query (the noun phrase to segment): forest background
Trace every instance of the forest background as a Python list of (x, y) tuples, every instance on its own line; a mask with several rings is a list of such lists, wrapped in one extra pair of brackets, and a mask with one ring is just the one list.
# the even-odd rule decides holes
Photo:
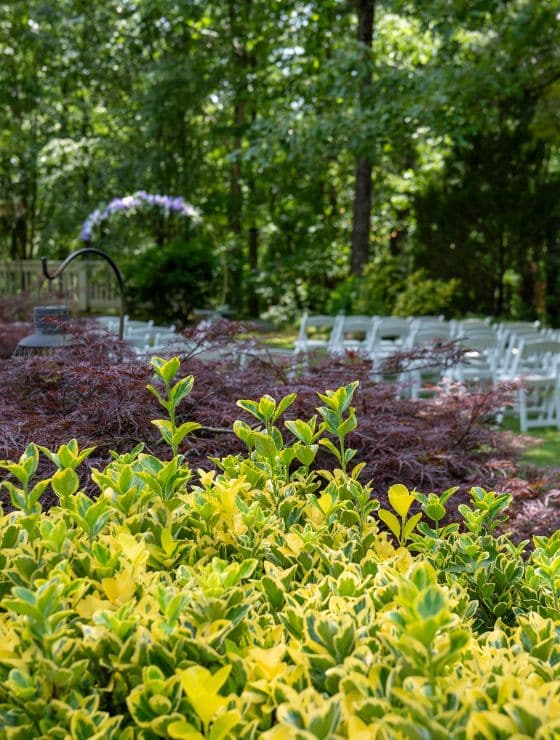
[(557, 0), (281, 0), (103, 0), (15, 0), (0, 7), (0, 259), (62, 257), (80, 246), (80, 229), (89, 212), (139, 190), (181, 196), (201, 211), (199, 223), (152, 209), (116, 217), (97, 230), (92, 243), (108, 250), (125, 268), (132, 306), (159, 319), (185, 318), (194, 306), (229, 304), (235, 316), (264, 316), (279, 322), (293, 319), (304, 307), (328, 312), (486, 314), (560, 322), (560, 9)]

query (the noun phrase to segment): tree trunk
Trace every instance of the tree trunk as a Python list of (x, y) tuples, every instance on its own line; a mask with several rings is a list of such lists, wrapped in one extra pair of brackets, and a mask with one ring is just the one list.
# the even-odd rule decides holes
[[(240, 8), (237, 3), (230, 0), (229, 7), (229, 16), (231, 35), (232, 68), (235, 72), (232, 82), (235, 91), (233, 115), (233, 149), (238, 152), (242, 149), (243, 140), (250, 116), (254, 119), (254, 102), (252, 109), (249, 102), (251, 97), (248, 90), (248, 75), (255, 62), (253, 56), (247, 49), (245, 35), (249, 22), (253, 0), (244, 0)], [(247, 206), (243, 191), (243, 185), (249, 178), (248, 167), (246, 163), (242, 169), (239, 159), (232, 159), (230, 177), (228, 220), (233, 239), (228, 261), (228, 283), (230, 295), (228, 299), (235, 309), (243, 311), (245, 307), (244, 282), (243, 277), (247, 246), (243, 243), (246, 230)], [(249, 231), (248, 250), (251, 251), (251, 235)]]
[[(353, 210), (353, 222), (351, 240), (351, 272), (357, 275), (361, 275), (369, 257), (372, 189), (372, 159), (368, 156), (358, 157), (355, 170), (355, 186)], [(355, 0), (355, 4), (358, 18), (357, 38), (364, 48), (364, 59), (366, 63), (371, 52), (374, 24), (376, 0)], [(371, 71), (368, 70), (362, 77), (360, 92), (360, 104), (365, 106), (372, 83)]]
[[(242, 204), (241, 167), (238, 160), (234, 159), (231, 164), (230, 173), (229, 225), (231, 230), (238, 238), (238, 244), (241, 240), (242, 226), (241, 218)], [(233, 143), (233, 147), (235, 151), (241, 150), (241, 131), (245, 125), (245, 106), (243, 102), (236, 102), (234, 109), (234, 113), (233, 120), (235, 132)]]
[(547, 319), (549, 324), (554, 327), (560, 327), (560, 305), (558, 296), (560, 295), (560, 217), (550, 219), (546, 234), (546, 284), (547, 306)]
[(255, 279), (257, 274), (258, 262), (259, 229), (254, 225), (249, 228), (248, 239), (248, 258), (252, 280), (250, 281), (247, 305), (249, 313), (251, 317), (258, 317), (260, 307), (259, 304), (259, 297), (255, 290)]
[(351, 272), (357, 275), (361, 275), (369, 257), (370, 235), (371, 204), (372, 190), (372, 164), (368, 158), (361, 158), (357, 161), (355, 173), (355, 188), (353, 210), (353, 223), (351, 239)]

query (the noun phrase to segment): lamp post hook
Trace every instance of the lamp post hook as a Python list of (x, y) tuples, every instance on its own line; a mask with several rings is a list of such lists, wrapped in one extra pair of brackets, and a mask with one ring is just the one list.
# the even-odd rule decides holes
[(47, 268), (47, 257), (41, 257), (41, 263), (44, 276), (51, 281), (59, 277), (69, 264), (76, 258), (84, 254), (91, 253), (98, 255), (107, 261), (115, 273), (119, 285), (120, 295), (119, 339), (122, 341), (124, 337), (125, 298), (124, 281), (121, 271), (111, 257), (105, 252), (97, 248), (91, 247), (85, 247), (70, 254), (60, 265), (53, 274), (50, 274)]

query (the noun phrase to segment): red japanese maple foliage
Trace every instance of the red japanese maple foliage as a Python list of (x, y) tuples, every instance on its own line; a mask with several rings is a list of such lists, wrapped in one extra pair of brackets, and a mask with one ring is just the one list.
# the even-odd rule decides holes
[(32, 332), (31, 318), (32, 312), (32, 300), (26, 293), (19, 296), (9, 296), (11, 297), (0, 296), (0, 359), (5, 359), (11, 357), (21, 339)]
[[(362, 478), (372, 480), (376, 496), (382, 496), (389, 486), (397, 481), (424, 491), (441, 491), (455, 484), (466, 488), (474, 483), (488, 487), (514, 467), (500, 438), (490, 423), (497, 409), (507, 403), (511, 388), (467, 392), (459, 388), (417, 402), (400, 398), (396, 384), (372, 381), (372, 363), (354, 354), (317, 361), (304, 373), (294, 373), (289, 357), (268, 351), (253, 340), (240, 339), (240, 325), (223, 321), (204, 330), (194, 329), (185, 332), (186, 346), (173, 352), (182, 357), (182, 373), (195, 375), (195, 388), (182, 407), (180, 420), (195, 420), (203, 427), (186, 441), (182, 451), (193, 469), (212, 466), (208, 458), (241, 452), (242, 444), (231, 431), (233, 421), (246, 415), (234, 403), (240, 398), (255, 399), (267, 393), (278, 398), (295, 391), (298, 396), (287, 417), (309, 419), (319, 404), (316, 392), (361, 380), (354, 399), (359, 425), (347, 442), (358, 451), (355, 459), (367, 462)], [(0, 360), (2, 391), (0, 398), (0, 458), (16, 459), (31, 440), (52, 449), (75, 437), (81, 445), (97, 447), (86, 464), (100, 468), (110, 460), (110, 450), (126, 451), (143, 441), (146, 450), (164, 458), (169, 454), (151, 421), (162, 413), (146, 387), (153, 377), (147, 358), (139, 356), (111, 335), (77, 331), (72, 345), (46, 355), (34, 355)], [(422, 360), (428, 368), (436, 363), (448, 365), (457, 360), (458, 350), (452, 344), (398, 357), (399, 372)], [(334, 461), (323, 451), (317, 461), (320, 468), (329, 468)]]

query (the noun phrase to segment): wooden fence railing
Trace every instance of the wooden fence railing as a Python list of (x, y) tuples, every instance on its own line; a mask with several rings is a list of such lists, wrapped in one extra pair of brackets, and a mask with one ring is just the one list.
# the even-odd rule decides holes
[[(44, 278), (40, 260), (10, 261), (0, 261), (0, 294), (6, 296), (15, 296), (22, 293), (27, 293), (39, 302), (42, 296), (51, 296), (58, 293), (67, 301), (75, 305), (78, 310), (86, 312), (96, 312), (120, 308), (120, 301), (118, 287), (114, 276), (108, 268), (107, 264), (99, 260), (85, 260), (75, 260), (61, 276), (51, 283)], [(48, 260), (49, 271), (54, 272), (62, 261)]]

